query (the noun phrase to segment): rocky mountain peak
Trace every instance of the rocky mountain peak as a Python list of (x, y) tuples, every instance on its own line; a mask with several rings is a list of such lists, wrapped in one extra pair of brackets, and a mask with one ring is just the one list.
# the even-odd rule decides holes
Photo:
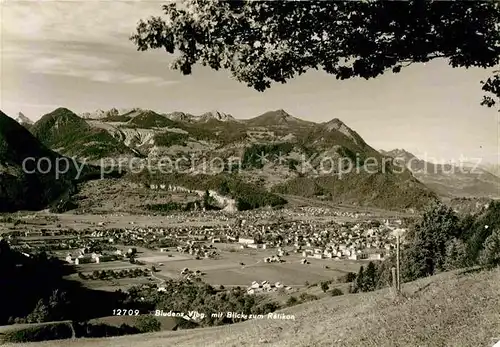
[(390, 151), (381, 151), (382, 154), (392, 157), (396, 159), (401, 159), (405, 161), (405, 162), (418, 157), (402, 148), (400, 149), (394, 149)]
[(356, 144), (361, 145), (363, 142), (362, 138), (353, 130), (344, 123), (344, 122), (337, 118), (335, 118), (325, 123), (323, 123), (324, 128), (328, 130), (329, 131), (337, 131), (341, 133), (356, 143)]
[(33, 123), (33, 121), (27, 117), (21, 112), (19, 112), (17, 117), (14, 119), (20, 124), (27, 124), (32, 125)]
[(200, 122), (201, 121), (207, 121), (212, 119), (224, 122), (230, 121), (234, 121), (235, 120), (233, 116), (229, 114), (218, 111), (213, 111), (207, 112), (203, 114), (199, 117)]

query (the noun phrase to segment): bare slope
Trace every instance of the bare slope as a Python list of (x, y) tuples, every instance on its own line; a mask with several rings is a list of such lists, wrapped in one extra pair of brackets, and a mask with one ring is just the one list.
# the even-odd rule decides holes
[(459, 346), (464, 347), (491, 346), (500, 339), (500, 270), (474, 274), (456, 273), (447, 273), (406, 284), (403, 288), (407, 298), (396, 302), (388, 289), (370, 293), (356, 294), (326, 299), (297, 306), (282, 312), (296, 315), (296, 320), (270, 320), (250, 321), (229, 326), (104, 339), (48, 342), (29, 344), (29, 346), (74, 347), (161, 347), (165, 346), (188, 347), (274, 346), (278, 347), (361, 346), (365, 347), (398, 346), (405, 347), (424, 346), (428, 347)]

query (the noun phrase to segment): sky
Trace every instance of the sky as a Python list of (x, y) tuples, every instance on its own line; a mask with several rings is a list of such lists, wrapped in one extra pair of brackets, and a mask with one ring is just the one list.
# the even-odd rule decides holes
[(134, 1), (107, 0), (63, 1), (39, 0), (0, 0), (0, 110), (14, 117), (19, 111), (34, 120), (58, 107), (66, 107), (78, 113), (100, 109), (140, 107), (160, 112), (181, 111), (196, 114), (217, 110), (231, 114), (237, 118), (251, 118), (270, 110), (283, 109), (295, 117), (322, 123), (337, 117), (360, 134), (368, 144), (377, 149), (403, 148), (425, 159), (436, 162), (464, 160), (498, 164), (500, 151), (500, 112), (479, 105), (482, 95), (480, 81), (488, 77), (489, 71), (480, 69), (453, 69), (444, 61), (437, 60), (426, 64), (414, 64), (398, 74), (389, 74), (369, 80), (359, 79), (339, 81), (323, 72), (311, 71), (284, 84), (276, 84), (264, 92), (258, 92), (232, 79), (227, 71), (214, 71), (204, 67), (196, 67), (189, 77), (168, 68), (172, 58), (163, 51), (138, 52), (128, 37), (133, 33), (139, 19), (161, 15), (161, 6), (165, 1), (152, 0)]

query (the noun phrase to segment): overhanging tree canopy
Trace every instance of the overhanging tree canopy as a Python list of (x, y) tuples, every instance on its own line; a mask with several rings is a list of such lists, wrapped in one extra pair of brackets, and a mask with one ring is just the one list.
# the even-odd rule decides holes
[[(483, 2), (447, 1), (408, 1), (402, 2), (348, 1), (344, 2), (324, 1), (239, 1), (185, 0), (164, 5), (165, 18), (155, 17), (139, 22), (136, 33), (130, 37), (140, 51), (163, 48), (169, 53), (176, 53), (176, 57), (171, 67), (189, 75), (194, 64), (200, 63), (213, 69), (228, 69), (236, 79), (259, 91), (269, 88), (272, 82), (282, 83), (311, 69), (322, 69), (340, 79), (355, 77), (372, 78), (389, 71), (396, 73), (411, 63), (426, 62), (436, 58), (446, 58), (452, 67), (471, 67), (492, 68), (500, 63), (500, 3), (496, 1)], [(493, 76), (483, 83), (483, 90), (493, 94), (484, 97), (483, 104), (492, 107), (500, 96), (500, 71), (494, 71)]]

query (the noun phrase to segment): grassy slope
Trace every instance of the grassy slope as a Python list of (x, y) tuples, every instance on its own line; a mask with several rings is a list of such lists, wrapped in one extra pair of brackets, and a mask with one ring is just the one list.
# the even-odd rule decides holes
[(429, 347), (440, 346), (491, 346), (500, 339), (500, 270), (475, 274), (447, 273), (406, 284), (403, 288), (407, 298), (396, 302), (388, 289), (375, 292), (329, 298), (297, 306), (282, 312), (296, 315), (297, 319), (293, 321), (267, 320), (251, 321), (230, 326), (105, 339), (63, 341), (31, 344), (28, 346), (79, 347), (123, 347), (128, 346), (143, 347), (184, 346), (188, 347), (205, 346), (217, 347), (244, 346), (278, 346), (282, 347), (339, 346), (398, 346), (405, 347), (424, 346)]

